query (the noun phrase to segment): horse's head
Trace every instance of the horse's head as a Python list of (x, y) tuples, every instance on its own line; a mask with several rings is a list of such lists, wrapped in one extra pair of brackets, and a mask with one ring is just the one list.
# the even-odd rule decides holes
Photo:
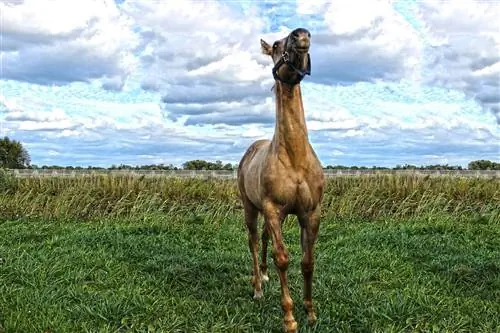
[(311, 69), (311, 62), (309, 52), (311, 35), (309, 31), (303, 28), (297, 28), (290, 33), (287, 37), (275, 41), (272, 46), (265, 41), (261, 39), (261, 49), (264, 54), (269, 55), (272, 59), (274, 64), (273, 75), (276, 80), (292, 85), (299, 84), (305, 75), (310, 75)]

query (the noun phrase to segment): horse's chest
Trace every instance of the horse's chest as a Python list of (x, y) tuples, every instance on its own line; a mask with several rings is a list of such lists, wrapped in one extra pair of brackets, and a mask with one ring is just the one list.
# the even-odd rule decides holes
[(293, 210), (299, 210), (308, 211), (313, 209), (317, 203), (319, 197), (318, 188), (311, 181), (306, 178), (294, 173), (289, 173), (285, 174), (283, 173), (276, 177), (269, 182), (269, 193), (271, 193), (275, 202), (293, 208)]

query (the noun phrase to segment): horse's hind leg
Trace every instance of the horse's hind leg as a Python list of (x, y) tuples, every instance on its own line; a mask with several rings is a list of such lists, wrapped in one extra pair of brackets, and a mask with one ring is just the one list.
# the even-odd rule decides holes
[(303, 294), (304, 296), (304, 307), (308, 317), (308, 324), (313, 325), (316, 321), (316, 314), (313, 307), (312, 296), (312, 282), (314, 267), (314, 255), (313, 253), (320, 223), (321, 209), (319, 204), (315, 210), (304, 216), (299, 216), (299, 221), (301, 228), (301, 239), (302, 255), (301, 268), (304, 280)]
[(258, 260), (258, 247), (259, 243), (258, 234), (258, 211), (252, 203), (244, 199), (243, 202), (244, 203), (245, 221), (248, 233), (248, 243), (253, 262), (252, 277), (251, 282), (254, 287), (254, 298), (257, 299), (261, 298), (263, 296), (262, 287), (262, 280), (260, 274)]
[(262, 234), (262, 252), (260, 268), (261, 268), (261, 278), (263, 282), (265, 282), (269, 281), (268, 271), (267, 260), (267, 251), (269, 240), (269, 232), (268, 227), (266, 223), (264, 223)]

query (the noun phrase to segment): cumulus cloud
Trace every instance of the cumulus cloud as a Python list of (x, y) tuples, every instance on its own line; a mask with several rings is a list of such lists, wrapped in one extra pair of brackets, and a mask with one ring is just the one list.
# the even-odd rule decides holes
[(75, 81), (88, 81), (105, 77), (104, 88), (119, 89), (136, 64), (132, 52), (138, 44), (138, 39), (132, 29), (132, 22), (120, 10), (113, 0), (93, 0), (82, 2), (70, 2), (63, 0), (48, 1), (27, 0), (21, 1), (0, 2), (0, 11), (2, 15), (2, 78), (42, 84), (65, 84)]
[[(133, 18), (141, 28), (142, 42), (142, 64), (146, 73), (142, 80), (143, 88), (162, 92), (162, 104), (168, 117), (174, 120), (187, 115), (186, 124), (221, 123), (236, 125), (247, 123), (266, 123), (272, 121), (274, 115), (273, 106), (265, 101), (271, 94), (269, 90), (272, 84), (271, 61), (260, 53), (259, 39), (263, 38), (271, 42), (288, 34), (294, 26), (285, 26), (288, 19), (291, 24), (307, 26), (313, 33), (312, 60), (313, 74), (306, 82), (337, 83), (370, 82), (382, 79), (397, 79), (411, 75), (420, 61), (421, 45), (417, 32), (394, 9), (388, 1), (376, 2), (367, 14), (359, 15), (352, 12), (352, 6), (346, 1), (319, 4), (306, 9), (300, 0), (297, 11), (300, 16), (295, 15), (293, 8), (273, 1), (266, 1), (254, 6), (247, 6), (247, 10), (261, 14), (256, 16), (244, 15), (233, 7), (215, 2), (184, 1), (175, 5), (165, 2), (129, 2), (124, 5), (125, 12)], [(282, 22), (273, 31), (269, 31), (272, 22)], [(196, 103), (209, 103), (203, 107), (197, 106)]]
[(497, 19), (500, 15), (500, 4), (494, 1), (478, 1), (468, 0), (450, 3), (449, 1), (433, 1), (403, 2), (383, 0), (365, 3), (362, 12), (348, 1), (306, 1), (298, 1), (297, 14), (303, 17), (313, 18), (322, 17), (323, 24), (313, 36), (313, 41), (316, 45), (313, 67), (322, 68), (311, 77), (311, 81), (333, 83), (337, 82), (348, 83), (363, 81), (372, 82), (379, 80), (397, 81), (403, 78), (419, 83), (454, 89), (465, 92), (469, 97), (474, 98), (487, 110), (492, 111), (500, 125), (500, 26)]
[(364, 3), (362, 11), (350, 1), (345, 0), (328, 2), (320, 1), (298, 0), (296, 11), (298, 15), (304, 18), (310, 18), (314, 21), (321, 20), (321, 24), (315, 30), (312, 38), (314, 59), (312, 69), (315, 75), (311, 76), (311, 81), (329, 83), (351, 83), (361, 81), (371, 82), (382, 79), (394, 80), (413, 75), (420, 65), (422, 47), (417, 31), (395, 9), (392, 1), (380, 0)]
[(265, 21), (256, 15), (247, 15), (226, 4), (214, 2), (185, 1), (176, 3), (168, 2), (126, 2), (123, 9), (140, 25), (143, 38), (142, 63), (145, 73), (142, 85), (146, 89), (157, 90), (162, 94), (162, 106), (168, 117), (172, 119), (187, 116), (186, 124), (210, 124), (221, 123), (237, 125), (250, 122), (270, 122), (273, 114), (271, 110), (264, 114), (263, 106), (267, 106), (266, 97), (271, 96), (270, 89), (272, 85), (271, 61), (261, 54), (259, 39), (264, 36)]
[(409, 163), (422, 164), (441, 163), (446, 158), (449, 163), (466, 163), (465, 160), (475, 158), (497, 159), (500, 151), (500, 129), (492, 120), (492, 116), (482, 112), (479, 104), (469, 99), (463, 94), (448, 90), (428, 87), (415, 90), (413, 85), (404, 82), (379, 85), (361, 83), (348, 87), (344, 86), (330, 87), (319, 84), (304, 85), (304, 105), (306, 110), (310, 110), (306, 115), (310, 138), (312, 143), (325, 163), (336, 164), (347, 164), (351, 160), (363, 161), (363, 165), (391, 165)]
[[(240, 158), (241, 150), (235, 143), (240, 137), (240, 130), (245, 131), (246, 125), (236, 128), (222, 125), (212, 126), (184, 126), (178, 122), (165, 118), (159, 104), (153, 101), (133, 103), (127, 100), (114, 102), (91, 99), (83, 99), (68, 87), (61, 87), (61, 94), (44, 95), (44, 90), (26, 90), (25, 98), (17, 100), (0, 96), (1, 108), (0, 120), (10, 136), (22, 140), (29, 150), (34, 162), (38, 164), (105, 165), (125, 163), (134, 164), (157, 163), (169, 163), (180, 164), (187, 159), (203, 158), (208, 159), (236, 160)], [(49, 150), (59, 153), (47, 155)], [(101, 157), (105, 157), (105, 162), (99, 162)], [(63, 106), (64, 109), (54, 107), (54, 105)]]
[(500, 15), (500, 3), (493, 1), (478, 1), (467, 0), (449, 4), (448, 2), (444, 5), (442, 1), (418, 1), (418, 16), (423, 24), (428, 40), (434, 43), (433, 47), (427, 47), (427, 72), (425, 77), (428, 84), (444, 86), (462, 91), (479, 101), (484, 108), (491, 111), (496, 115), (497, 123), (500, 124), (500, 26), (497, 19)]

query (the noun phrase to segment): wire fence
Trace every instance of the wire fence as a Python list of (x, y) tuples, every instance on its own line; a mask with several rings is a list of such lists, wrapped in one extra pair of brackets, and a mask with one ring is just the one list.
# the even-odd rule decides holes
[[(8, 171), (17, 177), (71, 177), (101, 175), (106, 175), (151, 176), (157, 176), (181, 178), (199, 178), (208, 179), (212, 178), (223, 179), (237, 179), (237, 170), (135, 170), (131, 169), (113, 170), (99, 170), (79, 169), (75, 170), (61, 169), (15, 169)], [(355, 170), (333, 169), (324, 169), (325, 177), (347, 176), (378, 175), (418, 175), (441, 176), (477, 177), (500, 178), (500, 170), (420, 170), (416, 169), (394, 170)]]

